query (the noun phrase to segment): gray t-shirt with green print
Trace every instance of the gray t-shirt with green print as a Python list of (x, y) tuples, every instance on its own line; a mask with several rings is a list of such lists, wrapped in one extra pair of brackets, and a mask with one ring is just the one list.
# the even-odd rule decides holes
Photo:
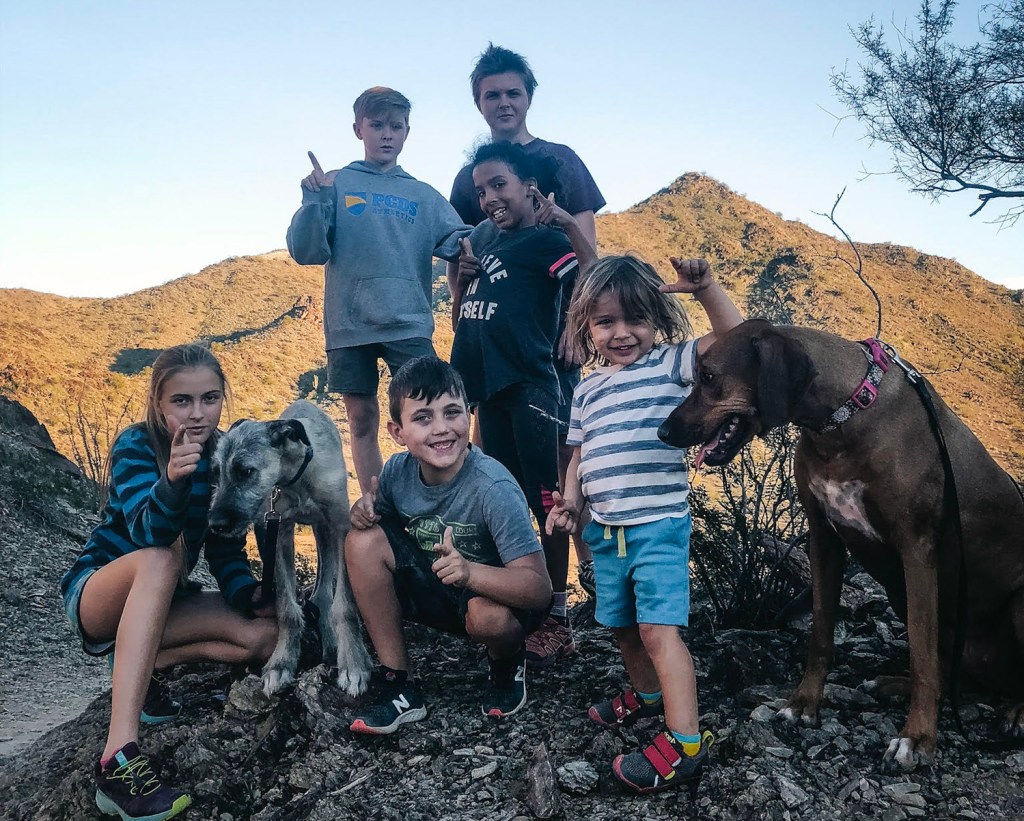
[(397, 518), (421, 548), (432, 552), (447, 527), (452, 527), (455, 547), (467, 560), (492, 566), (503, 566), (514, 560), (542, 550), (533, 525), (524, 494), (508, 470), (498, 462), (472, 446), (458, 474), (449, 483), (430, 487), (422, 481), (418, 461), (407, 452), (391, 457), (380, 474), (376, 508), (379, 515)]

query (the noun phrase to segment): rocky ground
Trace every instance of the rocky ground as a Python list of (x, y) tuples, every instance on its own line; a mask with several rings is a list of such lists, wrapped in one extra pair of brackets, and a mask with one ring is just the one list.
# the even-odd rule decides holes
[[(469, 644), (413, 626), (409, 633), (429, 712), (427, 719), (382, 739), (357, 736), (346, 730), (354, 712), (320, 666), (307, 670), (293, 689), (271, 702), (263, 698), (257, 678), (234, 675), (227, 669), (178, 668), (172, 689), (186, 707), (178, 722), (142, 731), (143, 749), (159, 755), (167, 778), (191, 789), (195, 800), (189, 818), (232, 819), (496, 819), (520, 821), (534, 817), (602, 820), (679, 818), (782, 819), (1024, 818), (1024, 753), (984, 752), (963, 742), (945, 716), (936, 763), (910, 774), (884, 775), (880, 768), (881, 753), (902, 722), (906, 703), (881, 703), (856, 688), (867, 672), (897, 672), (906, 664), (906, 636), (872, 583), (861, 575), (839, 631), (837, 666), (827, 691), (830, 703), (819, 729), (791, 727), (772, 718), (781, 698), (798, 678), (806, 636), (800, 627), (782, 631), (714, 631), (699, 609), (687, 637), (698, 666), (703, 725), (717, 733), (713, 760), (694, 805), (680, 792), (639, 799), (621, 792), (608, 768), (613, 756), (645, 742), (657, 729), (653, 720), (622, 732), (602, 731), (585, 717), (585, 706), (619, 688), (624, 673), (608, 633), (598, 627), (580, 629), (580, 652), (565, 665), (529, 676), (530, 702), (521, 714), (498, 724), (478, 713), (477, 694), (485, 673), (479, 652)], [(90, 784), (91, 765), (104, 740), (110, 694), (95, 697), (82, 714), (0, 761), (0, 805), (8, 819), (76, 819), (96, 816)], [(105, 670), (83, 669), (78, 679), (39, 669), (34, 635), (5, 643), (5, 670), (16, 669), (37, 683), (58, 678), (40, 702), (70, 703), (107, 686)], [(988, 733), (998, 718), (997, 706), (966, 697), (964, 717), (973, 731)], [(44, 654), (61, 656), (56, 641), (40, 634)], [(20, 603), (12, 609), (24, 613), (33, 605)]]
[[(622, 792), (609, 770), (613, 756), (646, 743), (659, 727), (653, 719), (619, 733), (602, 730), (586, 718), (586, 706), (619, 690), (625, 676), (609, 633), (591, 625), (578, 627), (579, 653), (553, 670), (529, 675), (530, 702), (521, 713), (499, 724), (481, 715), (477, 702), (486, 667), (475, 646), (413, 626), (408, 635), (430, 715), (389, 738), (369, 738), (348, 732), (355, 707), (341, 696), (324, 667), (308, 666), (296, 686), (270, 702), (263, 698), (258, 679), (223, 667), (180, 667), (174, 671), (172, 691), (185, 705), (180, 720), (142, 731), (142, 748), (159, 756), (166, 779), (190, 790), (196, 801), (187, 817), (222, 821), (296, 819), (392, 819), (396, 821), (475, 819), (522, 821), (538, 816), (600, 821), (681, 818), (750, 819), (1024, 819), (1024, 751), (998, 751), (969, 744), (954, 731), (947, 712), (942, 718), (938, 758), (910, 774), (887, 775), (880, 768), (882, 752), (904, 722), (905, 701), (879, 701), (856, 687), (879, 673), (900, 674), (907, 666), (906, 635), (875, 583), (861, 573), (844, 590), (842, 619), (837, 629), (837, 656), (820, 728), (792, 727), (773, 716), (799, 678), (807, 636), (806, 618), (775, 631), (716, 630), (698, 595), (687, 639), (697, 665), (703, 724), (718, 736), (696, 804), (677, 791), (641, 799)], [(109, 674), (104, 663), (82, 654), (63, 613), (56, 587), (91, 525), (73, 486), (46, 468), (20, 438), (0, 431), (0, 817), (6, 819), (75, 819), (97, 817), (91, 784), (92, 764), (103, 745), (109, 713)], [(973, 736), (989, 736), (1000, 720), (1002, 705), (965, 694), (963, 716)]]

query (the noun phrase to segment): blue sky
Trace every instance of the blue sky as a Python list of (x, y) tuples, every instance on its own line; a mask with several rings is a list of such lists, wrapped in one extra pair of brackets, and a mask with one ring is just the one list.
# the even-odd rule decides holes
[[(859, 58), (847, 28), (872, 16), (901, 24), (913, 19), (919, 3), (900, 0), (849, 0), (845, 2), (527, 2), (511, 5), (403, 2), (376, 5), (341, 2), (150, 2), (10, 0), (0, 6), (0, 287), (25, 287), (68, 295), (110, 296), (164, 282), (225, 258), (283, 247), (286, 227), (300, 200), (298, 181), (309, 172), (306, 150), (313, 149), (326, 169), (361, 157), (361, 146), (351, 133), (351, 102), (366, 86), (395, 86), (413, 100), (412, 130), (400, 161), (404, 168), (446, 194), (469, 146), (486, 131), (469, 91), (468, 73), (489, 39), (528, 55), (540, 82), (529, 117), (532, 134), (571, 145), (588, 164), (613, 211), (628, 208), (687, 171), (706, 172), (765, 207), (824, 231), (830, 227), (814, 211), (828, 211), (839, 190), (849, 187), (838, 217), (858, 242), (889, 241), (954, 258), (994, 282), (1024, 288), (1024, 225), (1006, 231), (968, 215), (975, 201), (967, 194), (935, 203), (908, 192), (898, 179), (861, 174), (888, 168), (887, 152), (868, 145), (857, 122), (831, 116), (842, 112), (829, 87), (829, 71)], [(960, 6), (957, 35), (976, 40), (978, 4)]]

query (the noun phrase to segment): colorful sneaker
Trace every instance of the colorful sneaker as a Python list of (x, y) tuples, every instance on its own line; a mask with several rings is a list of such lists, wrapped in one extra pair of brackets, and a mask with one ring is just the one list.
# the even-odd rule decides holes
[(576, 652), (576, 645), (571, 627), (568, 622), (549, 615), (537, 631), (526, 638), (526, 662), (532, 666), (539, 667), (546, 667), (552, 665), (559, 659), (565, 658)]
[(664, 703), (662, 698), (651, 704), (646, 703), (631, 686), (621, 693), (610, 699), (594, 704), (588, 709), (588, 715), (591, 720), (605, 727), (629, 727), (643, 718), (656, 717), (662, 715), (664, 711)]
[(527, 702), (525, 650), (521, 648), (518, 653), (507, 659), (494, 660), (488, 657), (490, 669), (488, 686), (483, 698), (481, 707), (484, 715), (496, 718), (502, 718), (517, 713)]
[(376, 735), (384, 735), (393, 733), (403, 724), (418, 721), (426, 717), (427, 711), (415, 681), (411, 677), (399, 675), (393, 670), (379, 670), (374, 673), (374, 686), (372, 690), (372, 703), (360, 712), (350, 726), (351, 732)]
[(684, 752), (680, 743), (668, 732), (661, 732), (644, 751), (616, 756), (611, 767), (615, 775), (625, 786), (641, 794), (658, 792), (676, 787), (687, 786), (691, 800), (695, 800), (705, 764), (709, 757), (714, 738), (710, 732), (704, 731), (699, 752), (691, 756)]
[[(171, 697), (167, 681), (162, 673), (154, 670), (145, 696), (140, 719), (143, 724), (156, 725), (173, 720), (179, 716), (182, 708), (182, 704)], [(114, 652), (107, 655), (109, 669), (113, 672)]]
[(135, 742), (130, 742), (114, 754), (104, 767), (97, 763), (95, 771), (96, 805), (104, 815), (119, 815), (123, 821), (162, 821), (178, 815), (191, 805), (192, 797), (179, 790), (162, 784)]
[(596, 601), (596, 582), (595, 577), (594, 564), (592, 560), (586, 560), (580, 562), (578, 566), (578, 583), (589, 599)]

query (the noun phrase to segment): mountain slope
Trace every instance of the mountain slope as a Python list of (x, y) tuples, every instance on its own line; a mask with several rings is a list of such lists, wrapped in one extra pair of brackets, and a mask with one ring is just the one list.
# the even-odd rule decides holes
[[(24, 290), (0, 290), (0, 391), (25, 404), (49, 427), (61, 450), (71, 454), (75, 441), (93, 437), (101, 447), (126, 416), (137, 417), (153, 357), (162, 347), (196, 339), (210, 340), (234, 386), (234, 416), (273, 417), (298, 395), (319, 398), (344, 428), (343, 409), (326, 397), (323, 384), (322, 269), (295, 265), (282, 250), (263, 255), (229, 259), (166, 284), (113, 299), (71, 299)], [(689, 173), (632, 209), (598, 218), (602, 254), (635, 250), (665, 274), (669, 255), (707, 257), (744, 312), (815, 325), (853, 339), (874, 334), (875, 310), (869, 293), (837, 255), (853, 259), (849, 247), (798, 222), (786, 221), (708, 178)], [(866, 276), (878, 292), (885, 310), (882, 336), (924, 372), (935, 372), (933, 383), (1007, 468), (1024, 474), (1024, 420), (1014, 396), (1020, 394), (1020, 364), (1024, 357), (1024, 312), (1020, 294), (986, 281), (955, 262), (891, 244), (860, 245)], [(439, 306), (435, 344), (442, 356), (451, 351), (450, 325), (438, 285), (434, 303)], [(697, 328), (707, 327), (699, 311), (691, 310)]]

